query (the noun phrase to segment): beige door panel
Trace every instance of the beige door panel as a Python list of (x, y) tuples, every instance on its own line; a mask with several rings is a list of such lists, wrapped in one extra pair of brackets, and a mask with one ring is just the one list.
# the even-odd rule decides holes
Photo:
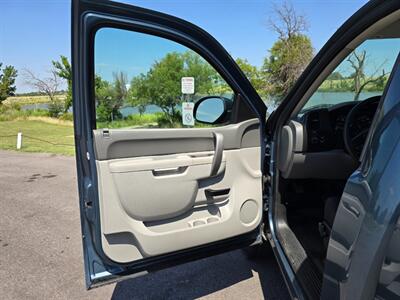
[[(129, 158), (123, 158), (96, 160), (98, 174), (100, 211), (103, 251), (111, 260), (122, 263), (132, 262), (143, 258), (177, 251), (225, 239), (251, 231), (259, 225), (262, 215), (262, 176), (260, 168), (260, 147), (240, 147), (245, 138), (248, 146), (255, 142), (251, 136), (259, 136), (258, 127), (252, 122), (245, 121), (246, 125), (234, 125), (245, 127), (238, 132), (243, 135), (235, 138), (240, 143), (238, 148), (224, 150), (222, 161), (216, 176), (210, 177), (211, 168), (214, 151), (190, 151), (173, 154), (165, 154), (165, 149), (170, 147), (170, 139), (163, 139), (163, 133), (160, 129), (158, 141), (153, 135), (152, 140), (157, 140), (157, 146), (162, 155), (144, 156), (133, 155)], [(190, 140), (197, 137), (184, 136), (187, 129), (180, 129), (178, 136), (184, 140), (184, 147), (191, 147)], [(135, 148), (134, 140), (125, 139), (132, 149), (117, 150), (121, 153), (127, 154)], [(211, 136), (214, 128), (205, 128), (200, 135)], [(228, 135), (224, 135), (224, 142), (233, 144)], [(121, 145), (119, 141), (114, 139), (112, 143)], [(207, 138), (203, 149), (210, 143)], [(101, 146), (101, 142), (96, 141), (96, 147)], [(176, 143), (175, 148), (179, 149), (180, 143)], [(163, 142), (168, 143), (167, 147), (163, 147)], [(114, 132), (110, 130), (110, 136), (114, 136)], [(136, 130), (131, 135), (135, 136)]]
[(212, 132), (222, 133), (224, 137), (224, 145), (225, 149), (237, 149), (245, 147), (255, 147), (260, 145), (260, 137), (258, 127), (259, 122), (258, 119), (251, 119), (240, 123), (212, 128), (195, 128), (173, 129), (100, 129), (93, 131), (96, 156), (96, 160), (107, 160), (112, 159), (171, 154), (195, 152), (214, 151), (213, 136)]
[[(210, 177), (213, 156), (198, 156), (194, 153), (186, 155), (173, 155), (145, 158), (122, 159), (117, 161), (98, 161), (98, 168), (104, 170), (112, 174), (112, 181), (115, 186), (119, 200), (126, 213), (131, 217), (137, 220), (144, 221), (152, 221), (175, 217), (185, 212), (195, 204), (196, 197), (198, 190), (198, 184), (201, 180)], [(217, 175), (221, 174), (225, 169), (225, 158), (223, 158)]]

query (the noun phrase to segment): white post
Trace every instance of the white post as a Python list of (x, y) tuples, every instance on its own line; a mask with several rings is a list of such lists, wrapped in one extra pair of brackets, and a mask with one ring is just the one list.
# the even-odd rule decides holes
[(21, 149), (22, 145), (22, 132), (18, 132), (17, 139), (17, 145), (16, 145), (18, 150)]

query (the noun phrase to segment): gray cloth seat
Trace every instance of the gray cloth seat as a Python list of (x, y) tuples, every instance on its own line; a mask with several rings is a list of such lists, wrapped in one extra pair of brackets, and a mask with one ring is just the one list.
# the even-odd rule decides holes
[(336, 214), (340, 201), (340, 197), (334, 196), (330, 196), (332, 197), (328, 197), (325, 201), (324, 208), (324, 223), (329, 227), (329, 231), (332, 228)]
[(326, 198), (324, 204), (324, 211), (323, 220), (319, 225), (319, 229), (321, 237), (322, 238), (324, 247), (327, 249), (331, 232), (336, 214), (340, 201), (340, 197), (335, 196), (331, 196), (331, 197)]

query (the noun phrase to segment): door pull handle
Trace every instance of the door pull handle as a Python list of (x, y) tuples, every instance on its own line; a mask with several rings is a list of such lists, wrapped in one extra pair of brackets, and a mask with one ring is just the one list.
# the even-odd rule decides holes
[(216, 176), (221, 165), (223, 154), (224, 147), (223, 142), (223, 135), (220, 133), (213, 132), (214, 144), (214, 154), (211, 166), (210, 178)]
[(153, 175), (156, 176), (163, 176), (180, 174), (185, 172), (187, 168), (187, 166), (180, 166), (182, 167), (166, 168), (160, 169), (156, 169), (152, 170)]

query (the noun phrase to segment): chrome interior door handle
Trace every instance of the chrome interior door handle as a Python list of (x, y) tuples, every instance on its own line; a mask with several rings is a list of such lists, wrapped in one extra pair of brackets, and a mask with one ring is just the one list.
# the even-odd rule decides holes
[(219, 133), (213, 132), (214, 144), (214, 149), (215, 147), (211, 168), (210, 177), (212, 177), (216, 176), (221, 165), (223, 154), (224, 147), (223, 142), (223, 134)]

